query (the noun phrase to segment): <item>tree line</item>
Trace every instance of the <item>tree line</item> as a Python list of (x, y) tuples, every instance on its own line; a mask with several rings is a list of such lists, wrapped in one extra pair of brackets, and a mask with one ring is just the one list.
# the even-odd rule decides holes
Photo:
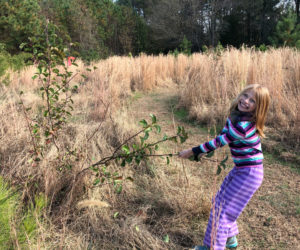
[(12, 55), (20, 53), (20, 44), (25, 43), (30, 43), (32, 38), (43, 32), (44, 23), (46, 19), (55, 25), (58, 37), (67, 48), (69, 54), (75, 55), (87, 60), (94, 60), (104, 58), (113, 55), (136, 55), (142, 52), (150, 54), (167, 53), (171, 51), (187, 49), (192, 52), (200, 51), (205, 47), (214, 47), (218, 44), (239, 47), (243, 45), (252, 46), (268, 45), (277, 46), (293, 46), (300, 47), (300, 21), (299, 10), (300, 0), (255, 0), (251, 1), (243, 0), (110, 0), (0, 0), (0, 52), (4, 51)]

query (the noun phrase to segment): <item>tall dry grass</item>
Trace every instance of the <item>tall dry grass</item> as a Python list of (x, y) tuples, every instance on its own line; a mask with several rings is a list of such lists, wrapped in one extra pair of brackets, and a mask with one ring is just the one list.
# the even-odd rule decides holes
[(198, 120), (207, 124), (217, 124), (224, 120), (228, 113), (229, 106), (232, 101), (245, 86), (246, 84), (259, 83), (265, 86), (269, 89), (271, 97), (271, 104), (267, 122), (267, 126), (271, 127), (270, 132), (275, 132), (290, 145), (299, 145), (300, 135), (299, 126), (300, 122), (299, 118), (300, 98), (300, 52), (289, 48), (277, 49), (273, 49), (266, 52), (261, 52), (250, 49), (243, 49), (239, 50), (231, 48), (226, 50), (219, 56), (212, 54), (205, 55), (201, 54), (194, 54), (191, 58), (191, 66), (187, 72), (188, 77), (182, 82), (181, 97), (182, 103), (188, 108), (190, 115)]
[[(123, 169), (113, 163), (108, 167), (112, 173), (116, 171), (121, 175), (134, 177), (134, 183), (125, 183), (123, 194), (117, 195), (111, 185), (93, 187), (92, 183), (95, 177), (92, 173), (88, 172), (84, 175), (77, 175), (81, 170), (100, 159), (111, 154), (117, 146), (138, 129), (132, 119), (122, 107), (134, 90), (149, 90), (157, 86), (167, 86), (172, 83), (176, 61), (171, 57), (149, 57), (144, 55), (139, 58), (122, 58), (114, 57), (96, 64), (97, 69), (89, 73), (80, 62), (78, 68), (70, 68), (77, 75), (72, 81), (80, 85), (78, 93), (74, 93), (74, 112), (67, 125), (59, 134), (57, 142), (60, 152), (54, 147), (48, 148), (38, 165), (30, 160), (30, 152), (32, 148), (31, 137), (20, 104), (19, 91), (24, 91), (22, 99), (26, 107), (31, 107), (32, 117), (40, 113), (43, 101), (39, 92), (39, 82), (31, 79), (35, 72), (35, 67), (30, 67), (19, 73), (11, 73), (10, 85), (1, 85), (0, 131), (1, 143), (0, 149), (1, 173), (12, 184), (22, 188), (20, 192), (25, 204), (34, 197), (34, 194), (41, 192), (47, 196), (48, 207), (43, 216), (43, 220), (36, 218), (39, 226), (36, 241), (28, 242), (29, 248), (104, 249), (125, 249), (132, 248), (157, 249), (176, 248), (177, 242), (166, 244), (162, 238), (171, 231), (179, 239), (183, 237), (187, 226), (185, 222), (192, 216), (207, 214), (209, 210), (208, 199), (202, 198), (196, 200), (203, 205), (194, 202), (196, 198), (202, 196), (203, 190), (196, 185), (198, 191), (181, 191), (183, 178), (171, 178), (159, 167), (155, 173), (149, 169), (148, 163)], [(65, 153), (67, 149), (71, 150), (76, 149), (80, 156), (70, 170), (61, 168), (56, 155)], [(88, 77), (84, 80), (80, 78), (81, 72)], [(171, 67), (167, 62), (172, 59), (175, 64)], [(186, 238), (191, 245), (193, 235)], [(174, 224), (179, 225), (179, 229), (174, 229)], [(189, 60), (185, 57), (179, 57), (183, 60)], [(175, 75), (179, 80), (179, 72)], [(113, 217), (117, 211), (119, 216)]]
[[(49, 149), (37, 168), (30, 160), (31, 140), (26, 121), (19, 104), (19, 91), (24, 90), (23, 100), (26, 106), (32, 107), (33, 114), (38, 113), (42, 104), (37, 80), (31, 79), (36, 69), (32, 66), (19, 73), (10, 73), (10, 85), (0, 85), (0, 134), (1, 142), (0, 151), (1, 175), (16, 185), (24, 184), (23, 197), (28, 197), (35, 192), (44, 192), (48, 198), (49, 210), (44, 216), (50, 220), (44, 220), (40, 225), (37, 242), (31, 243), (33, 247), (78, 249), (93, 248), (97, 249), (130, 248), (157, 249), (178, 248), (184, 239), (187, 247), (200, 242), (193, 233), (189, 232), (190, 221), (199, 220), (198, 215), (203, 214), (207, 215), (209, 211), (208, 195), (204, 194), (195, 176), (189, 171), (189, 183), (186, 183), (179, 170), (181, 166), (170, 167), (167, 171), (158, 167), (150, 171), (149, 164), (159, 166), (165, 164), (160, 162), (144, 163), (139, 167), (121, 169), (113, 163), (110, 167), (112, 172), (119, 171), (123, 176), (134, 176), (134, 183), (126, 183), (123, 194), (117, 195), (110, 185), (91, 188), (92, 173), (88, 173), (75, 179), (76, 174), (90, 164), (110, 154), (123, 141), (137, 129), (134, 117), (130, 117), (126, 111), (127, 99), (137, 91), (148, 91), (161, 86), (167, 91), (170, 85), (177, 86), (180, 91), (181, 104), (187, 107), (191, 116), (206, 124), (215, 124), (224, 120), (231, 101), (246, 84), (257, 82), (269, 87), (272, 99), (272, 103), (268, 120), (268, 126), (279, 132), (283, 139), (293, 138), (290, 144), (299, 141), (300, 75), (300, 59), (299, 52), (289, 49), (271, 50), (263, 53), (248, 49), (227, 49), (221, 55), (209, 54), (194, 54), (190, 57), (183, 55), (176, 57), (169, 55), (129, 57), (114, 57), (95, 63), (96, 69), (89, 72), (81, 61), (78, 68), (70, 67), (76, 76), (72, 81), (80, 85), (78, 93), (74, 93), (74, 112), (68, 124), (60, 134), (58, 142), (59, 147), (63, 150), (67, 147), (78, 150), (81, 156), (71, 170), (59, 171), (56, 158), (57, 152), (54, 147)], [(161, 239), (169, 232), (176, 241), (167, 244)], [(80, 78), (81, 72), (88, 77), (84, 80)], [(119, 216), (113, 216), (117, 211)]]

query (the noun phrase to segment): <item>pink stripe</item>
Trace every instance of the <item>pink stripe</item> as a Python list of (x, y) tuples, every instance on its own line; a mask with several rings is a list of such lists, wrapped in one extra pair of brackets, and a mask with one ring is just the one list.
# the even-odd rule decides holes
[(233, 159), (238, 159), (236, 160), (243, 159), (249, 159), (249, 160), (254, 157), (256, 157), (263, 154), (259, 152), (260, 153), (258, 153), (254, 155), (237, 156), (232, 156)]
[(203, 147), (206, 152), (210, 150), (204, 145), (206, 144), (202, 144)]
[(218, 148), (216, 141), (216, 139), (215, 139), (212, 141), (215, 148)]
[(250, 137), (245, 138), (248, 140), (251, 140), (255, 138), (256, 136), (258, 140), (260, 138), (255, 134)]
[(242, 167), (234, 166), (239, 169), (244, 168), (250, 168), (248, 167), (252, 168), (256, 168), (263, 167), (263, 164), (259, 165), (254, 165), (240, 166)]
[[(228, 139), (226, 135), (225, 134), (222, 138), (227, 142), (228, 145), (231, 141), (229, 138)], [(221, 142), (222, 144), (222, 141)]]
[[(254, 130), (256, 130), (256, 127), (254, 125), (251, 130), (250, 130), (245, 133), (249, 134)], [(256, 134), (253, 135), (256, 136)]]
[[(241, 147), (237, 148), (231, 147), (234, 151), (234, 149), (239, 150), (247, 149), (251, 149), (254, 147), (252, 146), (247, 146), (245, 147)], [(259, 144), (258, 143), (258, 145), (259, 145)], [(255, 147), (256, 147), (256, 146), (255, 145)]]

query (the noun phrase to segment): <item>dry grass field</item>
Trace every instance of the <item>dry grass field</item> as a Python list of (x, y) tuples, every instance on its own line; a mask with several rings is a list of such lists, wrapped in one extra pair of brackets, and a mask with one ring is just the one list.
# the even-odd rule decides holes
[[(108, 166), (111, 172), (118, 171), (120, 175), (133, 177), (133, 182), (125, 181), (122, 193), (117, 195), (112, 185), (93, 186), (94, 174), (88, 171), (78, 177), (79, 172), (98, 160), (111, 154), (115, 148), (138, 130), (138, 121), (149, 117), (149, 113), (157, 114), (163, 130), (172, 135), (177, 124), (186, 126), (191, 138), (180, 148), (174, 144), (168, 144), (161, 147), (163, 153), (176, 152), (210, 138), (209, 128), (219, 127), (225, 119), (230, 102), (246, 84), (259, 83), (269, 88), (272, 102), (267, 122), (267, 139), (264, 143), (266, 151), (271, 152), (266, 159), (266, 181), (241, 218), (241, 249), (296, 249), (300, 244), (299, 234), (300, 198), (298, 193), (300, 182), (299, 173), (282, 164), (271, 153), (279, 154), (296, 167), (299, 161), (300, 123), (300, 53), (291, 49), (285, 48), (260, 52), (250, 49), (227, 49), (218, 55), (214, 53), (173, 56), (169, 55), (129, 57), (112, 57), (94, 64), (97, 68), (89, 72), (82, 63), (70, 70), (77, 74), (72, 81), (79, 85), (79, 90), (74, 95), (74, 111), (67, 124), (59, 134), (57, 143), (62, 152), (74, 148), (80, 156), (71, 169), (61, 169), (57, 164), (57, 148), (49, 147), (38, 165), (30, 162), (31, 140), (26, 119), (19, 104), (20, 100), (19, 91), (24, 91), (22, 99), (26, 107), (32, 107), (31, 114), (39, 114), (43, 100), (40, 95), (38, 80), (31, 79), (36, 70), (33, 66), (19, 73), (11, 73), (9, 85), (0, 84), (0, 135), (1, 141), (0, 152), (1, 176), (12, 185), (19, 187), (21, 199), (25, 205), (38, 193), (45, 193), (48, 206), (38, 218), (36, 239), (27, 241), (27, 249), (186, 249), (201, 243), (210, 207), (210, 199), (226, 172), (219, 179), (214, 176), (216, 165), (203, 162), (199, 164), (174, 158), (168, 167), (163, 159), (154, 159), (122, 168), (114, 163)], [(20, 248), (17, 238), (12, 236), (12, 248)], [(220, 151), (216, 157), (222, 158), (227, 151)], [(82, 72), (88, 77), (83, 81), (79, 76)], [(11, 233), (15, 231), (11, 221)]]

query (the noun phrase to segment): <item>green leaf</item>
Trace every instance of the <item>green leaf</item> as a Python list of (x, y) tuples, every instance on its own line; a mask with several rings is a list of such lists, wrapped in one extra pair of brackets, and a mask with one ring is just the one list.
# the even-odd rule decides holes
[(155, 124), (154, 126), (156, 129), (157, 133), (160, 133), (161, 131), (161, 127), (159, 125)]
[(165, 134), (162, 140), (165, 141), (168, 139), (168, 136)]
[(47, 129), (44, 134), (46, 138), (49, 137), (50, 133)]
[(170, 162), (169, 157), (166, 157), (167, 161), (167, 165), (169, 165)]
[(148, 139), (149, 137), (149, 133), (147, 132), (145, 132), (145, 134), (143, 138), (144, 141)]
[(205, 155), (207, 158), (209, 158), (213, 157), (214, 153), (214, 151), (212, 151), (208, 153)]
[(135, 162), (139, 165), (141, 161), (141, 157), (139, 156), (138, 155), (135, 159)]
[(116, 188), (116, 191), (119, 195), (122, 191), (123, 187), (120, 183)]
[(42, 66), (39, 65), (38, 68), (38, 74), (42, 74)]
[(148, 125), (147, 121), (143, 119), (144, 120), (139, 121), (139, 123), (142, 127), (143, 125), (143, 128), (146, 128)]
[(143, 146), (144, 142), (144, 138), (140, 136), (141, 143)]
[(159, 149), (159, 145), (155, 145), (155, 150), (157, 151)]
[(122, 167), (125, 167), (126, 163), (126, 160), (124, 159), (121, 164)]
[(179, 126), (177, 128), (177, 135), (181, 133), (182, 128), (183, 127)]
[(132, 182), (135, 180), (131, 177), (127, 177), (126, 180), (128, 180)]
[(127, 157), (126, 160), (126, 162), (130, 164), (132, 162), (133, 158), (134, 157)]
[(144, 132), (151, 132), (153, 130), (151, 129), (153, 128), (149, 127), (145, 129)]
[(224, 163), (220, 163), (220, 164), (223, 168), (225, 171), (226, 167), (226, 164)]
[(122, 148), (122, 152), (123, 150), (126, 154), (130, 154), (130, 149), (128, 145), (123, 145)]
[(138, 233), (140, 230), (138, 226), (136, 224), (135, 229)]
[(220, 174), (222, 170), (219, 164), (218, 167), (216, 174), (219, 175)]
[(187, 138), (182, 136), (179, 136), (180, 140), (180, 142), (181, 144), (185, 142)]
[(151, 114), (150, 113), (150, 117), (152, 118), (152, 124), (156, 123), (157, 120), (155, 115)]
[(117, 218), (119, 214), (119, 212), (115, 212), (113, 216), (113, 218)]
[(33, 80), (37, 78), (38, 76), (39, 75), (34, 75), (32, 78)]
[(94, 180), (93, 184), (94, 186), (100, 183), (100, 179), (98, 178)]
[(222, 165), (224, 164), (225, 166), (225, 163), (228, 159), (228, 155), (226, 155), (225, 160), (224, 158), (221, 162), (221, 166)]
[(21, 49), (22, 49), (28, 44), (26, 43), (21, 43), (19, 47)]
[(169, 243), (170, 239), (169, 241), (169, 237), (170, 236), (166, 235), (163, 237), (163, 241), (166, 243)]

